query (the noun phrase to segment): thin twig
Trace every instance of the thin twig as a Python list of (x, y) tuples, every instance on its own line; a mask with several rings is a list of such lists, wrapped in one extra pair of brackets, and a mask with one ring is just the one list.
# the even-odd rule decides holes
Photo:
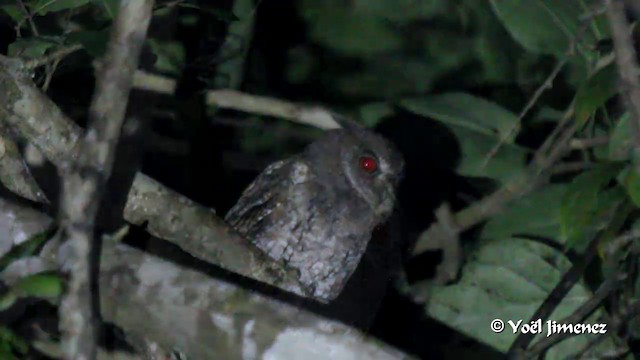
[[(24, 4), (22, 0), (17, 0), (18, 5), (24, 13), (25, 14), (25, 18), (28, 22), (32, 32), (34, 36), (38, 37), (39, 36), (39, 32), (37, 27), (34, 22), (31, 14)], [(17, 28), (21, 26), (21, 24), (17, 24)]]
[[(551, 315), (556, 308), (582, 276), (586, 268), (597, 254), (601, 241), (605, 236), (606, 230), (592, 235), (583, 256), (573, 263), (570, 269), (564, 275), (541, 304), (530, 319), (533, 320), (541, 319), (545, 320)], [(520, 333), (511, 345), (507, 354), (507, 359), (519, 359), (528, 358), (528, 353), (527, 348), (531, 342), (535, 338), (535, 334), (531, 333)], [(610, 210), (609, 215), (612, 218), (625, 205), (618, 205)], [(584, 314), (586, 307), (575, 314)], [(603, 287), (603, 291), (607, 289), (607, 287)], [(594, 305), (589, 302), (589, 306)]]
[(569, 145), (572, 149), (577, 150), (584, 150), (593, 148), (601, 146), (607, 145), (610, 141), (608, 136), (594, 136), (596, 137), (585, 139), (581, 139), (575, 138), (570, 140)]
[[(562, 278), (540, 305), (530, 319), (534, 320), (541, 319), (546, 320), (556, 307), (581, 277), (587, 266), (595, 256), (597, 252), (598, 246), (602, 237), (601, 234), (597, 234), (592, 237), (584, 256), (574, 263), (570, 269), (564, 274)], [(508, 359), (513, 360), (527, 358), (527, 347), (534, 338), (536, 334), (528, 333), (520, 333), (513, 342), (507, 354)]]
[(329, 129), (339, 127), (330, 111), (322, 107), (316, 106), (303, 106), (289, 102), (274, 98), (246, 94), (233, 90), (215, 90), (207, 92), (206, 99), (207, 104), (227, 108), (268, 116), (275, 116), (309, 125), (312, 125), (322, 129)]
[(568, 162), (557, 164), (552, 167), (551, 172), (554, 175), (559, 175), (568, 173), (577, 172), (589, 169), (593, 166), (593, 162), (581, 161), (576, 161), (574, 162)]
[(55, 59), (52, 64), (48, 64), (45, 79), (41, 88), (43, 92), (47, 92), (48, 88), (50, 84), (54, 74), (61, 60), (62, 59)]
[(576, 35), (572, 38), (564, 55), (557, 61), (555, 66), (542, 84), (537, 89), (521, 111), (518, 116), (517, 120), (508, 132), (503, 136), (499, 140), (493, 148), (489, 152), (483, 161), (482, 168), (486, 166), (493, 157), (495, 157), (501, 147), (519, 131), (523, 119), (535, 105), (546, 90), (552, 88), (555, 79), (571, 57), (574, 56), (579, 42), (586, 30), (589, 26), (593, 18), (591, 15), (581, 22), (581, 25), (576, 32)]
[(24, 61), (24, 67), (27, 69), (34, 69), (41, 66), (57, 61), (59, 61), (68, 55), (80, 49), (82, 49), (82, 45), (78, 44), (73, 45), (64, 47), (57, 50), (41, 57), (28, 60)]
[[(634, 318), (640, 314), (640, 300), (635, 300), (622, 311), (620, 315), (607, 324), (607, 334), (616, 334), (620, 331), (622, 327)], [(585, 358), (587, 354), (599, 344), (607, 338), (606, 336), (598, 336), (593, 339), (578, 355), (579, 358)]]
[[(620, 287), (621, 283), (625, 276), (619, 271), (613, 271), (609, 276), (599, 287), (591, 298), (583, 304), (570, 315), (558, 322), (560, 324), (576, 324), (581, 323), (595, 311), (609, 295), (615, 291)], [(573, 336), (579, 335), (570, 332), (554, 333), (552, 335), (542, 339), (533, 345), (527, 352), (529, 357), (534, 358), (556, 344)]]

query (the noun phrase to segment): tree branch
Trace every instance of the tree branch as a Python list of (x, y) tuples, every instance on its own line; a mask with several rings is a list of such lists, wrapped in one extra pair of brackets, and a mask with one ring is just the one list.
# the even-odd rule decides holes
[(96, 88), (89, 112), (89, 123), (85, 137), (81, 140), (79, 157), (69, 170), (63, 172), (63, 181), (60, 212), (62, 237), (66, 242), (65, 256), (58, 257), (60, 268), (69, 276), (59, 310), (62, 336), (62, 351), (66, 359), (91, 360), (97, 356), (96, 333), (97, 327), (91, 282), (95, 254), (94, 225), (106, 182), (111, 173), (117, 144), (124, 119), (134, 72), (137, 68), (140, 55), (152, 14), (153, 0), (139, 1), (126, 1), (121, 4), (112, 29), (104, 66), (101, 73), (97, 78)]
[[(206, 92), (206, 101), (207, 105), (236, 110), (260, 115), (277, 117), (323, 129), (330, 129), (339, 127), (328, 109), (318, 106), (307, 106), (269, 97), (246, 94), (235, 90), (223, 89), (221, 90), (210, 90)], [(166, 77), (137, 70), (134, 80), (134, 88), (170, 95), (175, 93), (176, 81)]]
[(9, 130), (4, 123), (0, 123), (0, 182), (9, 190), (25, 198), (36, 202), (47, 203), (49, 202), (44, 193), (33, 177), (18, 148), (18, 146), (12, 138)]
[[(412, 357), (340, 323), (324, 319), (288, 304), (252, 292), (230, 283), (207, 276), (126, 246), (107, 240), (101, 258), (100, 292), (104, 319), (121, 327), (127, 335), (127, 340), (138, 349), (151, 342), (164, 349), (176, 349), (191, 359), (213, 359), (302, 358), (308, 360), (325, 359), (330, 355), (336, 358), (407, 359)], [(13, 226), (20, 227), (30, 237), (52, 222), (50, 218), (32, 209), (22, 207), (0, 199), (0, 209), (9, 209), (20, 216), (15, 217)], [(12, 238), (0, 237), (0, 248), (7, 248), (7, 243), (12, 243)], [(37, 221), (38, 226), (33, 227), (32, 221)], [(57, 261), (44, 258), (45, 262)], [(27, 218), (28, 224), (22, 223)]]
[[(306, 297), (310, 293), (298, 282), (296, 272), (286, 268), (284, 264), (274, 261), (267, 257), (258, 249), (231, 229), (209, 209), (203, 207), (165, 187), (142, 173), (137, 173), (134, 179), (124, 213), (124, 219), (135, 224), (148, 223), (147, 228), (152, 235), (171, 241), (195, 257), (220, 266), (228, 270)], [(34, 145), (61, 170), (67, 167), (78, 157), (78, 142), (83, 130), (64, 115), (56, 105), (34, 85), (28, 75), (23, 73), (21, 61), (0, 57), (0, 118), (9, 124), (19, 134)], [(203, 229), (199, 232), (183, 230)]]

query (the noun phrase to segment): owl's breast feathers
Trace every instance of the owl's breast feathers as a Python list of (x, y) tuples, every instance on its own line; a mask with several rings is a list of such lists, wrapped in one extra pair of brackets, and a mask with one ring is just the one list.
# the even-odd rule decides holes
[(235, 206), (227, 213), (225, 220), (241, 234), (274, 259), (283, 261), (300, 272), (300, 280), (307, 288), (312, 289), (315, 297), (324, 300), (331, 300), (339, 295), (346, 282), (357, 266), (371, 236), (371, 224), (364, 223), (369, 217), (360, 212), (368, 209), (363, 205), (344, 198), (342, 193), (330, 188), (330, 184), (322, 184), (304, 160), (296, 157), (273, 163), (264, 170), (244, 192)]

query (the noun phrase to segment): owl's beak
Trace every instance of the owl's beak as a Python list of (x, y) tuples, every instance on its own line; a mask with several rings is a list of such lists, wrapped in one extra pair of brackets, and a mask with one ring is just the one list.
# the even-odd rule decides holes
[(396, 198), (395, 193), (395, 187), (391, 184), (386, 184), (383, 189), (380, 199), (379, 205), (376, 212), (381, 216), (385, 217), (389, 215), (393, 209), (395, 202)]

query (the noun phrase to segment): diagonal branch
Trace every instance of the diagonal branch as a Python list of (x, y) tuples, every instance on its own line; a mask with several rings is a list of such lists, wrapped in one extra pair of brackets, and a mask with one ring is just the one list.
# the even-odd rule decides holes
[[(328, 350), (333, 358), (359, 358), (389, 360), (413, 358), (396, 349), (343, 324), (325, 319), (291, 305), (252, 292), (239, 286), (190, 270), (127, 246), (117, 244), (113, 241), (106, 241), (101, 255), (100, 296), (104, 319), (117, 325), (127, 334), (127, 341), (137, 349), (143, 349), (148, 342), (162, 350), (178, 350), (189, 359), (283, 359), (295, 357), (308, 360), (327, 359)], [(0, 227), (3, 214), (13, 214), (11, 227), (19, 228), (21, 235), (31, 237), (46, 228), (53, 220), (36, 210), (0, 199)], [(0, 237), (0, 249), (7, 249), (13, 242), (13, 238)], [(45, 266), (54, 260), (40, 254), (38, 258)], [(4, 273), (0, 273), (0, 277), (5, 281)]]
[[(296, 273), (281, 263), (275, 262), (267, 257), (247, 240), (238, 235), (209, 209), (203, 207), (165, 187), (156, 181), (141, 173), (137, 173), (128, 195), (128, 199), (124, 213), (124, 219), (135, 224), (147, 223), (147, 229), (152, 235), (172, 242), (195, 257), (220, 266), (228, 270), (306, 297), (308, 293), (299, 283)], [(22, 62), (0, 56), (0, 118), (13, 128), (17, 133), (37, 147), (52, 163), (62, 170), (79, 155), (78, 144), (83, 130), (62, 113), (60, 109), (44, 94), (35, 86), (27, 74), (23, 73)], [(183, 230), (201, 229), (200, 232)]]

